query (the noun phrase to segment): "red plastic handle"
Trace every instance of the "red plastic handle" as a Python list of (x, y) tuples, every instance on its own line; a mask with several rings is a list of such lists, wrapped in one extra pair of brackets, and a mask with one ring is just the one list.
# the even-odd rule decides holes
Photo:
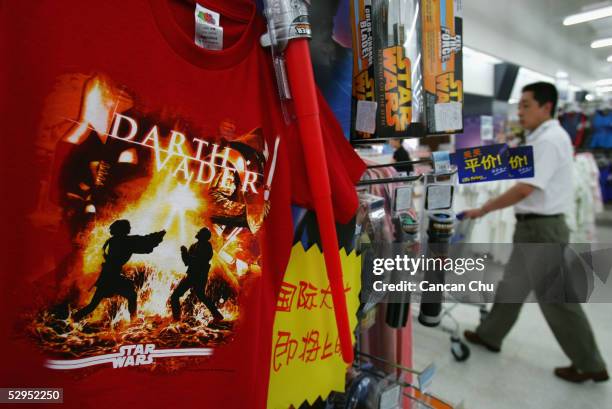
[(307, 168), (307, 174), (315, 208), (322, 244), (326, 268), (332, 294), (335, 315), (343, 358), (346, 363), (352, 363), (354, 359), (350, 328), (342, 278), (342, 272), (331, 195), (329, 176), (322, 135), (316, 89), (308, 42), (306, 39), (296, 39), (289, 42), (286, 52), (288, 78), (291, 91)]

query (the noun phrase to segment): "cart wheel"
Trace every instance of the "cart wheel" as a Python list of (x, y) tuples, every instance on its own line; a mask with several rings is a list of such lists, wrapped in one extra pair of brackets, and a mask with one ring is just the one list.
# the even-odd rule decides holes
[(487, 317), (489, 313), (489, 312), (485, 306), (481, 307), (479, 311), (480, 313), (480, 322), (482, 323)]
[(451, 352), (456, 361), (461, 362), (465, 361), (469, 358), (470, 354), (470, 350), (468, 346), (463, 342), (459, 339), (451, 337)]

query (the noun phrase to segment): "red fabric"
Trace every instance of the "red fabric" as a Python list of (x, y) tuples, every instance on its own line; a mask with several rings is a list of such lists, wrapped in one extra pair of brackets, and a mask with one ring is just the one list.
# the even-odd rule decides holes
[(586, 127), (587, 118), (586, 115), (582, 114), (579, 126), (579, 128), (576, 134), (576, 138), (574, 142), (574, 147), (578, 148), (581, 147), (584, 140)]
[[(347, 223), (353, 217), (358, 205), (357, 195), (348, 195), (344, 192), (353, 191), (355, 184), (361, 177), (366, 169), (366, 165), (355, 153), (352, 147), (345, 141), (341, 127), (330, 108), (319, 92), (319, 104), (323, 137), (326, 144), (325, 151), (331, 185), (335, 217), (341, 223)], [(312, 210), (314, 209), (314, 202), (311, 195), (306, 172), (298, 172), (292, 180), (292, 199), (293, 203)], [(299, 135), (295, 134), (296, 140), (290, 144), (292, 163), (297, 169), (305, 169), (304, 157), (299, 142)]]
[[(269, 54), (257, 44), (266, 27), (250, 2), (202, 1), (203, 5), (223, 14), (224, 51), (205, 51), (193, 44), (194, 6), (184, 1), (150, 0), (87, 2), (68, 0), (60, 2), (4, 2), (1, 9), (3, 130), (2, 145), (2, 222), (1, 303), (2, 361), (0, 379), (4, 387), (64, 387), (64, 407), (144, 407), (265, 408), (276, 293), (291, 250), (292, 236), (291, 203), (312, 207), (302, 150), (295, 127), (283, 124)], [(197, 210), (184, 211), (186, 236), (179, 235), (180, 217), (171, 223), (162, 245), (139, 259), (173, 262), (179, 244), (192, 245), (194, 232), (202, 226), (211, 227), (213, 248), (220, 254), (233, 229), (238, 225), (240, 247), (225, 250), (235, 261), (226, 265), (235, 281), (238, 317), (227, 327), (181, 337), (174, 349), (213, 347), (212, 357), (154, 358), (155, 364), (114, 369), (110, 363), (70, 371), (44, 368), (48, 358), (66, 360), (100, 355), (96, 352), (58, 351), (58, 345), (41, 341), (65, 330), (57, 320), (52, 328), (34, 324), (43, 310), (60, 315), (66, 299), (72, 312), (89, 301), (102, 258), (101, 246), (93, 248), (95, 270), (79, 275), (83, 249), (75, 250), (76, 240), (86, 249), (95, 238), (89, 225), (78, 225), (85, 234), (76, 238), (74, 209), (80, 206), (66, 196), (79, 190), (83, 203), (94, 203), (102, 241), (109, 237), (107, 225), (115, 215), (131, 218), (133, 234), (146, 234), (160, 228), (157, 218), (172, 216), (173, 202), (187, 200), (159, 194), (149, 216), (130, 213), (162, 175), (176, 183), (184, 173), (156, 169), (152, 142), (143, 146), (146, 134), (158, 124), (160, 141), (167, 148), (171, 129), (186, 135), (187, 156), (196, 156), (192, 137), (205, 141), (203, 160), (213, 145), (231, 148), (235, 189), (231, 195), (211, 182), (190, 188), (202, 193)], [(343, 222), (352, 217), (357, 205), (354, 184), (365, 168), (345, 139), (330, 109), (319, 96), (336, 220)], [(114, 345), (99, 349), (105, 354), (124, 345), (155, 343), (157, 349), (170, 349), (160, 344), (170, 327), (169, 306), (159, 318), (146, 315), (139, 297), (139, 315), (158, 338), (130, 337), (127, 322), (106, 333)], [(117, 113), (137, 121), (138, 130), (132, 141), (104, 136), (118, 121)], [(277, 136), (280, 140), (269, 200), (263, 202)], [(238, 204), (235, 215), (214, 201), (215, 193)], [(214, 277), (223, 277), (222, 258), (212, 260), (208, 287)], [(171, 290), (184, 275), (185, 268), (159, 271), (174, 278)], [(103, 175), (111, 191), (91, 189)], [(88, 104), (113, 102), (106, 110), (88, 110)], [(250, 193), (246, 168), (255, 179), (256, 192)], [(248, 265), (248, 271), (238, 275), (237, 259)], [(96, 164), (100, 161), (111, 164), (107, 176)], [(189, 171), (197, 172), (199, 162), (189, 161)], [(119, 126), (118, 134), (125, 137), (130, 129)], [(162, 308), (169, 293), (159, 296)], [(89, 128), (78, 129), (85, 117)], [(135, 153), (139, 164), (128, 163)], [(180, 330), (190, 329), (183, 319)], [(227, 226), (220, 234), (215, 226)], [(173, 248), (161, 250), (167, 241)], [(66, 167), (70, 156), (74, 167)]]

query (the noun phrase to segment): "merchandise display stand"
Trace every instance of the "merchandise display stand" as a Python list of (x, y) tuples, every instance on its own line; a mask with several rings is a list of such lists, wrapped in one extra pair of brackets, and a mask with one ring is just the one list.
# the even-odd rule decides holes
[[(438, 61), (430, 51), (438, 49), (435, 17), (440, 4), (435, 1), (419, 1), (388, 4), (382, 0), (373, 2), (356, 2), (352, 9), (355, 59), (354, 58), (353, 111), (351, 142), (361, 148), (369, 144), (379, 144), (395, 138), (426, 138), (430, 134), (446, 134), (456, 132), (462, 129), (461, 112), (462, 93), (456, 100), (440, 98), (444, 91), (437, 90), (432, 79), (442, 75), (459, 76), (454, 79), (461, 81), (461, 68), (454, 72), (452, 67), (461, 67), (461, 32), (457, 31), (453, 46), (444, 62)], [(430, 240), (437, 243), (450, 240), (454, 223), (452, 200), (456, 180), (447, 168), (441, 171), (433, 158), (389, 163), (376, 158), (374, 163), (369, 163), (366, 175), (356, 186), (362, 197), (363, 215), (357, 215), (358, 220), (365, 220), (363, 227), (357, 224), (362, 236), (367, 235), (367, 241), (382, 243), (401, 243), (417, 256), (429, 245), (423, 243), (429, 232)], [(384, 339), (388, 346), (408, 342), (412, 338), (401, 338), (399, 334), (412, 328), (410, 299), (406, 298), (400, 303), (378, 304), (378, 312), (374, 306), (381, 300), (369, 300), (365, 305), (365, 322), (381, 334), (390, 332)], [(402, 383), (402, 374), (397, 372), (399, 359), (406, 359), (393, 353), (393, 348), (376, 349), (367, 338), (367, 332), (360, 331), (362, 342), (358, 342), (358, 355), (369, 357), (379, 370), (396, 377), (396, 386), (405, 388), (411, 385)], [(445, 315), (451, 316), (451, 309), (442, 311), (441, 299), (422, 303), (418, 321), (431, 325), (426, 318), (434, 316), (437, 322)], [(408, 165), (432, 165), (434, 174), (398, 175), (393, 168)], [(427, 201), (440, 199), (440, 193), (428, 196), (428, 186), (440, 190), (445, 182), (450, 190), (449, 203), (442, 206)], [(458, 360), (467, 359), (469, 351), (454, 332), (452, 340), (452, 352)], [(395, 204), (400, 190), (410, 191), (410, 203), (399, 211)], [(406, 408), (414, 406), (410, 399), (419, 399), (411, 395), (402, 400), (401, 407)], [(452, 27), (455, 22), (452, 12), (441, 25)], [(429, 222), (429, 217), (446, 217), (450, 223)], [(449, 226), (443, 234), (426, 226)], [(461, 18), (460, 6), (454, 9), (455, 17)], [(424, 196), (418, 199), (416, 192), (424, 190)], [(405, 67), (411, 67), (409, 75), (404, 74)], [(403, 115), (408, 115), (403, 122), (397, 120)], [(372, 272), (363, 271), (364, 278)], [(409, 352), (413, 345), (406, 345)]]
[[(60, 403), (62, 408), (349, 409), (464, 409), (463, 398), (470, 408), (507, 409), (545, 402), (541, 391), (554, 391), (570, 406), (585, 397), (552, 383), (603, 383), (609, 379), (609, 343), (597, 343), (605, 302), (612, 297), (611, 253), (605, 244), (612, 235), (612, 78), (590, 78), (611, 73), (595, 65), (612, 46), (604, 29), (612, 19), (612, 5), (570, 1), (554, 8), (524, 0), (493, 7), (483, 0), (137, 0), (0, 2), (3, 118), (3, 227), (0, 276), (1, 351), (0, 403)], [(548, 368), (562, 351), (572, 366)], [(531, 304), (537, 304), (549, 328), (533, 318)], [(599, 390), (588, 395), (599, 408), (607, 395)]]

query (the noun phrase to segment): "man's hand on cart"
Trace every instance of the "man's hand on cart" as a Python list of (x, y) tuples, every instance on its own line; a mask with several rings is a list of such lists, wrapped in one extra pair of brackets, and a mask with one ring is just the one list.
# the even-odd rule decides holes
[(463, 212), (463, 217), (469, 219), (476, 219), (482, 217), (490, 212), (506, 208), (512, 206), (528, 197), (528, 196), (537, 188), (529, 184), (519, 182), (502, 194), (489, 200), (483, 205), (480, 208), (467, 210)]
[(475, 208), (477, 209), (472, 209), (466, 210), (460, 213), (457, 217), (459, 220), (466, 219), (476, 219), (482, 217), (488, 213), (482, 208)]

